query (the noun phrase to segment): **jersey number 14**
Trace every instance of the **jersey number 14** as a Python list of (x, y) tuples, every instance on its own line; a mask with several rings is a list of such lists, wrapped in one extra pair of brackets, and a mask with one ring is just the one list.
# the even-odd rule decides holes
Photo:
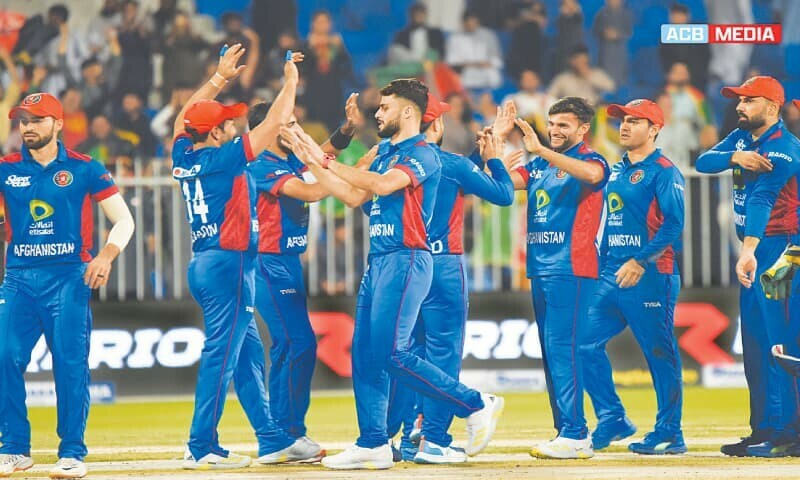
[(208, 222), (207, 214), (209, 213), (209, 208), (204, 199), (204, 195), (201, 183), (199, 179), (194, 179), (194, 196), (191, 195), (189, 185), (189, 181), (182, 181), (183, 185), (182, 189), (187, 208), (188, 215), (190, 223), (193, 223), (194, 215), (199, 215), (203, 224)]

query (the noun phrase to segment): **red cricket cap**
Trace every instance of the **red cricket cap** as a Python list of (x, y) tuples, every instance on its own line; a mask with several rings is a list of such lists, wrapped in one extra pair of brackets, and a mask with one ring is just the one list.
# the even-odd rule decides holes
[(445, 113), (451, 111), (451, 106), (447, 103), (441, 101), (429, 92), (428, 95), (428, 101), (427, 108), (423, 115), (422, 120), (423, 123), (427, 123), (431, 122)]
[(26, 96), (19, 105), (10, 110), (8, 117), (15, 120), (21, 112), (25, 112), (37, 117), (54, 117), (56, 120), (63, 119), (63, 108), (61, 102), (54, 96), (48, 93), (34, 93)]
[(740, 96), (751, 97), (762, 97), (775, 102), (781, 105), (785, 102), (785, 98), (783, 86), (775, 78), (768, 76), (754, 76), (745, 81), (740, 87), (725, 87), (721, 89), (721, 93), (724, 97), (731, 98), (736, 98)]
[(202, 100), (191, 105), (187, 110), (184, 116), (184, 123), (185, 127), (190, 127), (201, 134), (209, 132), (212, 129), (227, 120), (247, 115), (248, 109), (247, 105), (243, 103), (239, 103), (227, 106), (213, 100)]
[(643, 118), (648, 120), (660, 127), (664, 125), (664, 119), (662, 110), (657, 104), (650, 100), (646, 99), (635, 99), (624, 105), (614, 104), (607, 106), (607, 114), (615, 118), (623, 118), (626, 114), (638, 118)]

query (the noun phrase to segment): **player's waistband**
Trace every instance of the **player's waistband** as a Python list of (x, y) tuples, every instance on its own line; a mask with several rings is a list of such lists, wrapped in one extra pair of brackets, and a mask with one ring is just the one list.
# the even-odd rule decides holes
[(398, 250), (386, 251), (387, 252), (369, 253), (368, 256), (368, 261), (371, 261), (372, 259), (383, 258), (390, 256), (407, 256), (423, 254), (426, 255), (431, 255), (431, 252), (427, 249), (396, 249)]

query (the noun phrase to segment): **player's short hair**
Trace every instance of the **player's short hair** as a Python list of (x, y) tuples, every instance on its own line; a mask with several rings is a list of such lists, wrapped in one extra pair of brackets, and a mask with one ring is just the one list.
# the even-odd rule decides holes
[(250, 106), (248, 113), (248, 125), (251, 130), (253, 129), (265, 119), (268, 112), (271, 107), (270, 103), (261, 102)]
[(423, 12), (427, 13), (427, 7), (422, 3), (418, 2), (413, 4), (412, 4), (410, 8), (409, 9), (409, 13), (412, 14), (419, 12)]
[(407, 78), (405, 79), (397, 79), (392, 81), (379, 92), (383, 96), (389, 96), (393, 95), (410, 101), (418, 107), (421, 115), (426, 111), (428, 100), (428, 87), (416, 79)]
[(670, 13), (680, 13), (684, 14), (688, 16), (690, 12), (689, 8), (685, 5), (681, 3), (673, 3), (670, 7)]
[(572, 113), (578, 118), (580, 123), (590, 123), (594, 117), (595, 113), (595, 110), (586, 99), (579, 97), (565, 97), (553, 103), (548, 112), (549, 116), (562, 113)]
[(575, 46), (569, 53), (569, 58), (572, 58), (578, 55), (584, 54), (588, 55), (589, 54), (589, 50), (587, 46), (582, 44)]
[(60, 21), (64, 22), (68, 21), (69, 15), (69, 11), (67, 7), (63, 4), (53, 4), (48, 10), (48, 15), (59, 17)]
[(186, 133), (190, 136), (192, 143), (195, 144), (207, 141), (210, 132), (200, 133), (192, 127), (187, 126), (185, 129)]
[(480, 17), (476, 11), (472, 9), (466, 9), (462, 15), (462, 22), (467, 20), (469, 18), (475, 18), (479, 20), (480, 22)]

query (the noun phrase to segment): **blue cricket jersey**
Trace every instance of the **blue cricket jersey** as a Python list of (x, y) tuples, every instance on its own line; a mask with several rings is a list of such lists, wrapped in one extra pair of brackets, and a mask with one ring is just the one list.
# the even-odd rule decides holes
[(68, 149), (59, 141), (57, 158), (44, 167), (35, 161), (26, 146), (20, 152), (11, 154), (0, 159), (0, 190), (5, 200), (5, 208), (7, 252), (7, 268), (25, 268), (61, 264), (75, 264), (92, 261), (93, 253), (94, 221), (92, 201), (99, 202), (117, 193), (118, 189), (107, 169), (89, 156)]
[(736, 129), (718, 144), (697, 159), (697, 170), (703, 173), (716, 173), (731, 168), (730, 159), (735, 151), (755, 151), (768, 159), (773, 164), (773, 171), (757, 173), (736, 166), (732, 168), (734, 184), (733, 189), (734, 218), (738, 237), (742, 239), (746, 236), (759, 237), (781, 235), (797, 235), (800, 231), (800, 141), (784, 126), (784, 121), (780, 120), (755, 141), (749, 131)]
[(245, 168), (248, 162), (254, 159), (248, 135), (237, 137), (219, 147), (206, 147), (195, 150), (189, 135), (181, 134), (174, 141), (172, 155), (173, 164), (172, 173), (174, 178), (179, 181), (186, 205), (188, 218), (191, 227), (192, 251), (197, 252), (213, 249), (240, 251), (255, 250), (259, 224), (255, 212), (255, 187)]
[(527, 219), (527, 278), (550, 275), (571, 275), (598, 279), (599, 271), (597, 236), (600, 227), (603, 207), (603, 197), (602, 190), (609, 178), (610, 168), (604, 157), (590, 149), (583, 141), (562, 152), (567, 156), (587, 162), (594, 162), (603, 168), (604, 178), (598, 185), (589, 185), (553, 166), (545, 159), (536, 157), (517, 170), (526, 182), (528, 198)]
[(614, 272), (623, 264), (632, 258), (645, 266), (654, 265), (659, 273), (678, 274), (678, 269), (675, 255), (680, 249), (680, 240), (684, 223), (685, 206), (684, 202), (685, 180), (679, 169), (657, 149), (641, 162), (632, 164), (625, 153), (621, 161), (612, 167), (610, 177), (605, 189), (606, 197), (605, 226), (601, 251), (604, 270)]
[(465, 194), (472, 194), (498, 205), (507, 206), (513, 202), (514, 194), (513, 182), (500, 159), (489, 159), (488, 166), (492, 176), (487, 175), (480, 167), (464, 156), (441, 150), (438, 145), (429, 144), (437, 154), (442, 168), (433, 216), (428, 231), (428, 236), (433, 254), (463, 254), (463, 230), (464, 216), (463, 203)]
[(248, 171), (254, 180), (258, 194), (257, 211), (259, 226), (258, 253), (300, 254), (306, 251), (309, 216), (308, 203), (279, 193), (281, 188), (291, 178), (303, 179), (302, 174), (307, 168), (292, 154), (284, 159), (269, 151), (265, 151), (253, 162), (248, 167)]
[(388, 139), (379, 144), (378, 152), (370, 167), (370, 171), (383, 174), (393, 168), (404, 171), (411, 179), (411, 183), (406, 187), (385, 196), (375, 195), (361, 207), (370, 218), (369, 234), (370, 238), (370, 254), (384, 254), (398, 251), (414, 249), (430, 250), (427, 233), (433, 213), (437, 190), (441, 175), (441, 166), (435, 151), (425, 141), (421, 133), (393, 145)]

